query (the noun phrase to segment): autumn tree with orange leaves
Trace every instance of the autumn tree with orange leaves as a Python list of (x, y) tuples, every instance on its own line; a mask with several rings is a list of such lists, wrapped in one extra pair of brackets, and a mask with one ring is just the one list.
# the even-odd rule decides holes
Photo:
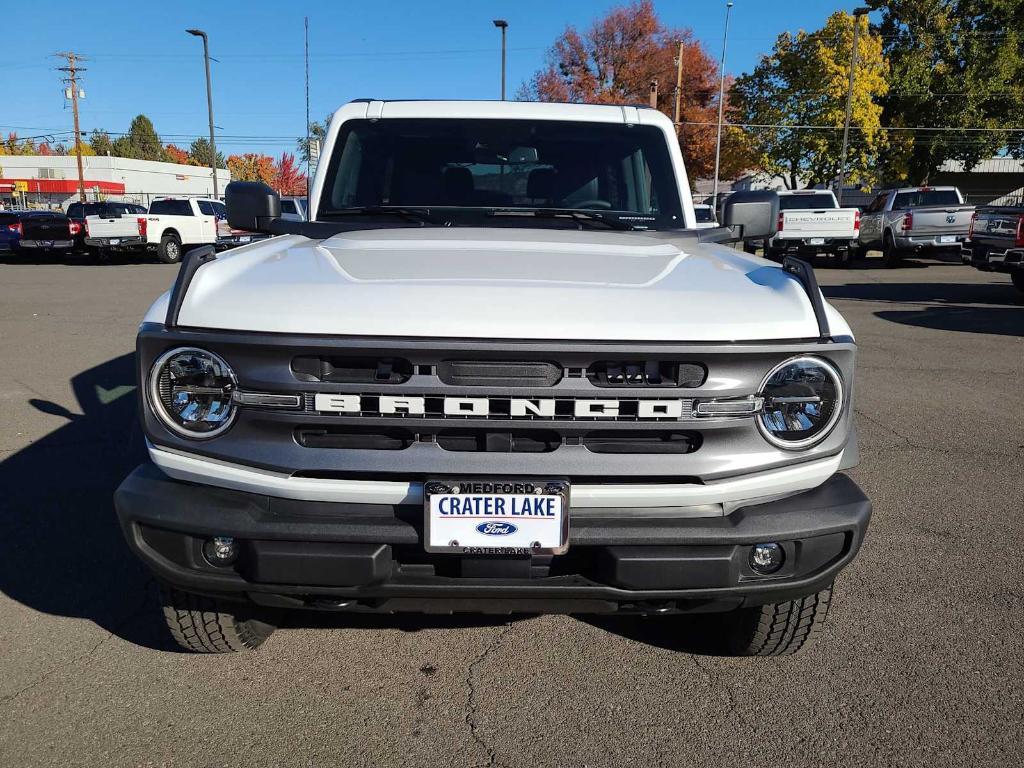
[[(695, 40), (690, 29), (666, 27), (658, 17), (650, 0), (639, 0), (629, 5), (614, 8), (583, 34), (570, 25), (557, 40), (547, 54), (547, 65), (519, 90), (517, 97), (522, 100), (608, 104), (648, 104), (651, 80), (659, 81), (657, 108), (672, 118), (674, 110), (677, 53), (682, 40), (682, 71), (680, 144), (691, 180), (713, 174), (719, 89), (718, 67), (701, 43)], [(727, 131), (723, 136), (722, 178), (732, 178), (747, 168), (751, 158), (745, 153), (739, 132)]]

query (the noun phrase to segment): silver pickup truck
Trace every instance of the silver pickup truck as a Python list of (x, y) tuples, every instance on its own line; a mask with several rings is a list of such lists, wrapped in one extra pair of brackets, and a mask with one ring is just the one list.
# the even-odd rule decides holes
[(886, 268), (895, 266), (903, 256), (913, 253), (944, 251), (958, 253), (969, 232), (974, 206), (964, 204), (963, 196), (956, 187), (915, 187), (890, 190), (880, 193), (863, 212), (860, 225), (859, 249), (862, 253), (870, 249), (881, 249)]

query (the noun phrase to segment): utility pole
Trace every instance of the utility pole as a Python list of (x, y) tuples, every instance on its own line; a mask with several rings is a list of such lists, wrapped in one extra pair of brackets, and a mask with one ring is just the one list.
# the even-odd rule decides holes
[(649, 104), (651, 108), (657, 109), (658, 93), (659, 83), (657, 79), (653, 79), (650, 81)]
[(308, 16), (304, 17), (305, 39), (305, 89), (306, 111), (306, 164), (307, 168), (306, 179), (306, 189), (307, 207), (310, 190), (311, 163), (312, 151), (310, 136), (310, 119), (309, 96), (309, 27)]
[(78, 81), (78, 74), (86, 70), (77, 65), (84, 58), (73, 52), (61, 52), (55, 55), (67, 59), (67, 66), (57, 67), (59, 71), (66, 72), (68, 76), (64, 81), (70, 88), (73, 113), (73, 119), (78, 177), (78, 187), (80, 203), (86, 202), (86, 196), (84, 182), (84, 177), (78, 103), (79, 94)]
[(674, 109), (674, 122), (677, 134), (678, 136), (681, 131), (681, 119), (680, 114), (681, 96), (683, 61), (683, 41), (679, 39), (677, 58), (676, 62), (677, 66)]
[(716, 146), (714, 180), (712, 202), (714, 210), (718, 210), (718, 198), (721, 142), (723, 118), (724, 96), (725, 65), (729, 23), (733, 2), (729, 1), (727, 5), (727, 9), (720, 67), (720, 84)]
[(204, 31), (196, 29), (187, 29), (186, 32), (194, 36), (201, 37), (203, 42), (208, 108), (211, 161), (213, 192), (213, 197), (218, 199), (217, 162), (217, 155), (214, 132), (214, 122), (212, 100), (212, 93), (208, 45), (208, 37)]
[(508, 22), (503, 19), (495, 19), (493, 22), (494, 26), (501, 29), (501, 101), (506, 100), (506, 38), (508, 26)]
[(856, 68), (860, 25), (859, 18), (870, 12), (870, 8), (860, 7), (853, 10), (853, 32), (849, 73), (848, 90), (846, 105), (840, 170), (836, 195), (838, 204), (842, 206), (843, 195), (846, 179), (848, 140), (852, 114), (852, 102)]

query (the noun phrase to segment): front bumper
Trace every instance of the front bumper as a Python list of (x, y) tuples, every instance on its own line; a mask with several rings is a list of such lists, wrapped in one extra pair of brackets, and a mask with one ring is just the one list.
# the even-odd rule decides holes
[[(161, 580), (191, 592), (278, 607), (381, 612), (539, 612), (568, 613), (718, 611), (791, 599), (821, 590), (853, 559), (864, 537), (871, 512), (870, 502), (851, 479), (838, 473), (817, 488), (780, 500), (741, 508), (726, 517), (678, 518), (649, 509), (572, 509), (569, 553), (560, 556), (486, 557), (426, 553), (423, 548), (423, 510), (421, 505), (339, 503), (291, 500), (171, 480), (153, 465), (142, 465), (123, 482), (115, 496), (115, 506), (129, 546)], [(747, 561), (753, 543), (780, 542), (787, 556), (778, 574), (758, 577)], [(212, 567), (201, 554), (204, 541), (213, 536), (231, 536), (239, 542), (240, 556), (231, 567)]]

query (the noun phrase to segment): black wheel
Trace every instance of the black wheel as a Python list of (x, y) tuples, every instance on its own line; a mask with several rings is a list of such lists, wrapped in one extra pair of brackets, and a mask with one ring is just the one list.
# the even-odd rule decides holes
[(1024, 292), (1024, 270), (1017, 270), (1012, 272), (1011, 273), (1011, 277), (1012, 283), (1019, 291)]
[(164, 235), (161, 239), (157, 252), (158, 257), (161, 262), (170, 264), (177, 263), (181, 260), (182, 254), (182, 248), (181, 243), (177, 236), (173, 235)]
[(763, 257), (772, 261), (781, 261), (780, 252), (773, 249), (767, 248), (764, 250)]
[(749, 243), (745, 241), (743, 245), (743, 249), (745, 253), (750, 254), (756, 254), (758, 248), (753, 243)]
[(202, 653), (224, 653), (254, 649), (264, 642), (273, 632), (274, 626), (264, 619), (238, 613), (241, 606), (230, 605), (215, 599), (183, 592), (173, 588), (160, 586), (160, 598), (164, 615), (169, 631), (177, 643), (186, 650)]
[(741, 609), (727, 616), (729, 650), (736, 656), (768, 656), (789, 655), (795, 653), (812, 641), (819, 634), (827, 615), (831, 599), (832, 584), (816, 594), (790, 601)]
[(892, 234), (887, 232), (884, 238), (882, 251), (883, 257), (883, 266), (886, 268), (892, 268), (898, 265), (902, 257), (902, 252), (896, 245)]
[(852, 265), (854, 257), (854, 250), (840, 250), (835, 253), (836, 266), (840, 268), (849, 269)]

